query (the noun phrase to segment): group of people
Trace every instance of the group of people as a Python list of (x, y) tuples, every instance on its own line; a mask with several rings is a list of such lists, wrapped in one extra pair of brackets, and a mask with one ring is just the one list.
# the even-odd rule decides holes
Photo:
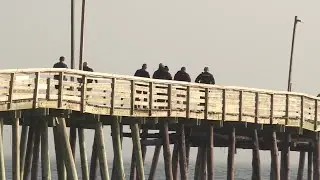
[[(152, 78), (154, 79), (174, 80), (179, 81), (191, 82), (191, 79), (188, 73), (187, 74), (186, 69), (187, 68), (183, 67), (175, 74), (173, 79), (172, 78), (171, 74), (170, 74), (168, 66), (165, 66), (161, 63), (160, 62), (159, 67), (153, 74)], [(215, 84), (215, 80), (212, 74), (210, 73), (209, 72), (209, 68), (207, 67), (205, 67), (203, 72), (197, 76), (196, 80), (194, 81), (197, 83), (211, 84)], [(147, 64), (143, 64), (141, 69), (138, 69), (134, 75), (135, 76), (147, 78), (150, 78), (150, 75), (148, 71), (147, 70)]]
[[(186, 71), (186, 67), (182, 67), (174, 76), (174, 78), (172, 78), (171, 74), (170, 74), (168, 66), (164, 66), (161, 62), (158, 69), (154, 72), (152, 77), (153, 79), (174, 80), (178, 81), (191, 82), (191, 79), (189, 75)], [(205, 67), (203, 73), (199, 74), (195, 80), (196, 83), (213, 84), (215, 84), (215, 80), (212, 74), (210, 73), (209, 72), (209, 68)], [(143, 64), (141, 69), (139, 69), (135, 72), (134, 76), (148, 78), (150, 78), (150, 74), (147, 70), (147, 64)], [(66, 57), (62, 56), (59, 58), (59, 62), (55, 63), (53, 67), (54, 68), (68, 68), (68, 67), (64, 62)], [(82, 70), (85, 71), (93, 72), (93, 69), (89, 67), (87, 62), (84, 62), (83, 65)], [(59, 75), (55, 75), (54, 77), (55, 79), (59, 79)], [(87, 80), (88, 83), (92, 83), (92, 80)], [(77, 81), (81, 81), (80, 79)]]
[[(153, 74), (152, 78), (155, 79), (172, 80), (180, 81), (191, 82), (191, 79), (189, 75), (186, 71), (186, 69), (187, 68), (183, 67), (175, 74), (173, 80), (172, 78), (171, 74), (170, 74), (168, 66), (164, 66), (161, 62), (159, 65), (159, 67)], [(213, 84), (215, 84), (215, 80), (212, 74), (210, 73), (209, 72), (209, 68), (207, 67), (205, 67), (203, 72), (197, 76), (197, 77), (195, 80), (196, 83)], [(147, 64), (143, 64), (141, 69), (139, 69), (135, 72), (134, 76), (148, 78), (150, 78), (150, 75), (148, 71), (147, 70)]]

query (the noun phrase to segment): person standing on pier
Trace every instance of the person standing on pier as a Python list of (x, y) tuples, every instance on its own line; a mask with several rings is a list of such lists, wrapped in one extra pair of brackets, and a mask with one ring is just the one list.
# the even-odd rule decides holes
[[(135, 72), (134, 76), (148, 78), (150, 78), (150, 74), (149, 73), (146, 69), (147, 69), (147, 64), (143, 64), (141, 69), (139, 69)], [(148, 92), (146, 91), (136, 90), (137, 95), (138, 94), (141, 94), (143, 91), (144, 96), (147, 96)], [(148, 85), (142, 84), (136, 84), (136, 86), (144, 87), (148, 87)], [(135, 98), (136, 101), (140, 101), (140, 98)], [(147, 98), (144, 98), (144, 102), (147, 102)], [(144, 109), (148, 108), (146, 107), (148, 106), (143, 106)], [(136, 108), (141, 107), (136, 105), (135, 105)]]
[[(153, 75), (153, 78), (156, 79), (168, 80), (172, 80), (172, 77), (170, 73), (169, 72), (169, 68), (166, 66), (165, 68), (161, 62), (159, 65), (159, 66), (158, 70), (155, 71)], [(164, 97), (168, 95), (165, 93), (156, 93), (156, 95), (160, 96), (164, 96)], [(156, 99), (156, 102), (165, 102), (168, 100), (162, 99)], [(156, 88), (161, 89), (166, 89), (166, 87), (160, 86), (156, 86)], [(162, 109), (167, 108), (163, 106), (160, 106), (157, 108)]]
[[(175, 74), (174, 79), (174, 80), (178, 81), (191, 82), (191, 79), (189, 75), (186, 71), (186, 68), (184, 67), (182, 67), (181, 70), (180, 70)], [(177, 94), (177, 97), (183, 99), (187, 98), (186, 97), (186, 95), (184, 94)], [(186, 90), (185, 88), (177, 88), (177, 90), (187, 91)], [(182, 102), (178, 101), (176, 102), (179, 104)], [(183, 104), (186, 104), (186, 101), (183, 101)]]
[(168, 66), (166, 66), (164, 67), (165, 73), (165, 79), (168, 80), (172, 80), (172, 77), (169, 71), (169, 70)]
[[(93, 69), (89, 67), (87, 62), (83, 62), (82, 70), (85, 71), (90, 72), (94, 72), (94, 71)], [(87, 83), (93, 83), (93, 79), (87, 79)], [(82, 83), (82, 78), (77, 78), (78, 82), (81, 83)], [(87, 91), (91, 91), (93, 89), (91, 88), (87, 88)], [(79, 87), (78, 90), (81, 91), (81, 87)], [(95, 79), (95, 83), (98, 83), (97, 79), (96, 81)]]
[(215, 84), (215, 80), (212, 74), (210, 72), (209, 74), (209, 69), (210, 68), (206, 67), (204, 68), (204, 72), (203, 72), (199, 75), (198, 75), (195, 81), (196, 83), (211, 84)]
[(186, 68), (184, 67), (182, 67), (181, 70), (180, 70), (175, 74), (174, 79), (174, 80), (179, 81), (191, 82), (191, 79), (189, 75), (186, 71)]
[(143, 64), (141, 69), (139, 69), (135, 72), (134, 76), (141, 77), (150, 78), (149, 72), (145, 69), (147, 69), (147, 64)]
[[(64, 56), (60, 56), (59, 61), (60, 62), (55, 63), (53, 67), (54, 68), (68, 68), (68, 66), (64, 63), (65, 59), (65, 58)], [(57, 75), (54, 75), (54, 79), (57, 80), (61, 79), (59, 77), (61, 76)], [(55, 88), (58, 89), (59, 89), (59, 85), (55, 85)], [(67, 79), (64, 75), (64, 80), (66, 81)]]

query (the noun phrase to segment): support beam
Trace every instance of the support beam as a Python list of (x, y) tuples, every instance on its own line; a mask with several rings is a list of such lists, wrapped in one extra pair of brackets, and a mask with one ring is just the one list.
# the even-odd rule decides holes
[(138, 124), (134, 123), (136, 124), (131, 124), (130, 127), (133, 135), (132, 139), (133, 143), (133, 147), (135, 156), (134, 155), (136, 162), (137, 172), (137, 176), (140, 180), (144, 180), (145, 179), (144, 172), (144, 167), (142, 157), (141, 147), (140, 140), (139, 129)]
[[(112, 171), (111, 180), (118, 180), (115, 178), (117, 178), (116, 161), (115, 159), (117, 158), (114, 156), (113, 163)], [(120, 129), (120, 136), (121, 150), (122, 148), (123, 134), (123, 125), (119, 123)]]
[(290, 156), (290, 150), (291, 134), (286, 132), (284, 135), (283, 148), (281, 154), (281, 180), (289, 180), (290, 176), (290, 166), (289, 168), (290, 160), (289, 162)]
[(272, 180), (280, 180), (280, 167), (278, 155), (278, 150), (277, 141), (276, 132), (274, 131), (272, 132), (271, 141), (271, 145), (272, 143), (271, 150), (271, 156), (272, 170), (274, 179)]
[(315, 141), (314, 145), (315, 145), (314, 149), (313, 160), (313, 164), (314, 168), (313, 177), (314, 180), (319, 180), (320, 178), (320, 174), (319, 170), (320, 171), (319, 167), (320, 159), (320, 147), (319, 147), (320, 145), (319, 140), (320, 142), (319, 133), (317, 132), (315, 132)]
[(12, 179), (15, 180), (20, 180), (20, 150), (19, 133), (19, 118), (15, 118), (13, 119), (12, 128)]
[(33, 124), (31, 124), (29, 129), (28, 136), (27, 146), (26, 150), (26, 154), (24, 168), (24, 173), (20, 176), (23, 177), (23, 180), (28, 180), (30, 176), (31, 172), (32, 159), (33, 155), (33, 149), (35, 137), (35, 129)]
[(41, 123), (42, 127), (41, 128), (41, 155), (42, 173), (42, 180), (51, 180), (51, 175), (50, 162), (50, 158), (48, 144), (48, 123), (47, 119), (43, 119)]
[(58, 127), (56, 126), (53, 127), (53, 131), (55, 147), (56, 162), (57, 168), (58, 180), (65, 180), (66, 178), (66, 174), (65, 165), (62, 152), (62, 147), (61, 136), (59, 134)]
[(99, 161), (100, 168), (101, 174), (101, 179), (104, 180), (109, 180), (109, 174), (107, 160), (107, 155), (105, 146), (104, 142), (104, 138), (102, 126), (102, 124), (99, 120), (96, 125), (95, 133), (97, 140), (97, 146)]
[(161, 145), (156, 145), (155, 148), (153, 157), (151, 166), (148, 180), (154, 180), (154, 177), (156, 170), (159, 158), (161, 147)]
[(22, 127), (20, 142), (20, 179), (23, 179), (24, 169), (25, 160), (26, 154), (27, 141), (28, 135), (29, 127), (25, 125), (22, 126)]
[(39, 121), (36, 121), (35, 128), (36, 126), (35, 133), (35, 138), (33, 150), (32, 168), (31, 171), (31, 179), (33, 180), (37, 180), (38, 178), (38, 171), (39, 167), (38, 165), (39, 161), (40, 149), (40, 141), (41, 137), (40, 128), (41, 126), (38, 125)]
[(179, 163), (178, 164), (179, 160), (178, 144), (178, 143), (177, 141), (174, 145), (172, 155), (172, 168), (173, 180), (177, 180), (178, 179), (178, 175)]
[(307, 166), (308, 170), (307, 173), (308, 171), (308, 178), (306, 179), (310, 180), (313, 180), (313, 151), (311, 150), (309, 151), (308, 152), (308, 168)]
[(261, 180), (261, 171), (260, 164), (259, 147), (259, 143), (258, 134), (256, 129), (254, 129), (253, 134), (253, 145), (252, 154), (253, 152), (252, 161), (252, 180)]
[(82, 176), (82, 180), (89, 180), (89, 174), (87, 160), (86, 147), (84, 133), (84, 129), (80, 128), (78, 128), (79, 144), (80, 153), (81, 163)]
[(121, 137), (121, 134), (120, 127), (119, 123), (117, 119), (114, 119), (112, 123), (111, 129), (112, 131), (112, 135), (114, 154), (114, 159), (116, 166), (117, 180), (125, 180), (125, 175), (123, 162), (122, 155)]
[(180, 124), (179, 129), (178, 127), (179, 133), (178, 131), (179, 138), (178, 142), (179, 156), (180, 170), (180, 174), (181, 180), (187, 180), (188, 178), (187, 162), (186, 157), (186, 150), (185, 133), (185, 129), (184, 124)]
[(95, 180), (96, 178), (97, 173), (98, 159), (98, 150), (97, 143), (98, 139), (96, 134), (95, 132), (94, 140), (92, 148), (91, 160), (90, 165), (90, 180)]
[(166, 121), (164, 122), (163, 123), (162, 131), (163, 143), (163, 154), (164, 158), (165, 170), (166, 179), (169, 180), (173, 180), (172, 167), (171, 155), (170, 150), (169, 138), (168, 131), (168, 122)]
[(70, 177), (70, 179), (77, 180), (78, 178), (78, 177), (75, 164), (74, 159), (72, 155), (71, 147), (68, 138), (66, 126), (64, 118), (58, 117), (58, 123), (57, 125), (58, 131), (60, 135), (63, 147), (64, 160), (67, 171), (68, 176), (68, 180)]
[(234, 180), (234, 162), (235, 146), (235, 128), (232, 128), (231, 132), (229, 136), (229, 141), (228, 156), (227, 173), (228, 173), (227, 176), (227, 180)]
[(302, 151), (301, 153), (300, 151), (299, 162), (297, 177), (297, 180), (303, 180), (303, 176), (305, 161), (305, 152)]
[[(7, 179), (6, 178), (5, 173), (5, 165), (4, 154), (3, 139), (3, 118), (0, 118), (0, 178), (3, 180)], [(23, 168), (24, 167), (20, 168), (23, 169)]]
[(207, 157), (207, 162), (208, 178), (206, 179), (210, 180), (214, 180), (214, 126), (211, 124), (209, 124), (209, 135), (208, 140)]

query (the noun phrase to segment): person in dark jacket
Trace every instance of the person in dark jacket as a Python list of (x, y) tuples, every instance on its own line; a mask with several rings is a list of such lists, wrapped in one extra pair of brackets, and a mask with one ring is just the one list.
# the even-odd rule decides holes
[(146, 72), (147, 66), (146, 64), (143, 64), (141, 69), (139, 69), (135, 72), (134, 76), (141, 77), (150, 78), (149, 72), (147, 70)]
[(180, 70), (175, 74), (174, 79), (174, 80), (179, 81), (191, 82), (191, 79), (188, 73), (186, 73), (186, 68), (184, 67), (182, 67), (181, 70)]
[[(60, 62), (55, 63), (53, 67), (54, 68), (68, 68), (68, 66), (64, 63), (65, 59), (65, 58), (64, 56), (60, 56), (59, 61)], [(57, 80), (61, 79), (60, 78), (60, 76), (58, 75), (54, 75), (54, 79)], [(63, 78), (65, 82), (67, 80), (68, 79), (64, 76)], [(55, 88), (58, 89), (59, 89), (59, 85), (55, 85)]]
[(154, 79), (164, 79), (165, 75), (165, 71), (164, 67), (162, 63), (161, 64), (160, 62), (159, 67), (154, 73), (152, 77)]
[(166, 66), (164, 67), (165, 73), (164, 79), (168, 80), (172, 80), (172, 77), (169, 71), (169, 70), (168, 66)]
[(199, 74), (195, 81), (197, 83), (211, 84), (215, 84), (215, 80), (212, 74), (210, 72), (209, 74), (209, 69), (210, 68), (206, 67), (204, 69), (204, 73), (203, 71), (200, 75)]
[[(148, 78), (150, 78), (149, 72), (147, 70), (146, 72), (147, 66), (147, 64), (143, 64), (141, 69), (139, 69), (135, 72), (134, 76)], [(138, 94), (142, 94), (143, 91), (144, 96), (147, 96), (148, 92), (146, 91), (136, 90), (137, 95)], [(141, 88), (142, 87), (148, 87), (148, 85), (142, 84), (136, 84), (138, 90), (140, 85)], [(135, 105), (135, 108), (140, 108), (140, 105)], [(140, 101), (140, 98), (135, 98), (136, 101)], [(144, 101), (147, 102), (147, 98), (144, 98)], [(143, 106), (143, 108), (147, 108), (147, 106)]]
[[(89, 67), (87, 62), (84, 62), (83, 65), (83, 69), (82, 67), (83, 71), (94, 72), (94, 70), (93, 69)], [(91, 79), (87, 79), (87, 83), (91, 83), (94, 81)], [(99, 81), (95, 80), (96, 83)]]

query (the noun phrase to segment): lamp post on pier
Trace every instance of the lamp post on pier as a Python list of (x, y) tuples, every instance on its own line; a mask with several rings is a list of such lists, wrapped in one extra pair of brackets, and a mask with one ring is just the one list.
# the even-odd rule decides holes
[(294, 21), (293, 32), (292, 39), (291, 50), (290, 59), (289, 70), (288, 83), (287, 92), (288, 90), (290, 93), (292, 85), (291, 79), (292, 69), (293, 57), (294, 47), (295, 39), (296, 27), (298, 22), (302, 22), (299, 18), (298, 20), (298, 16), (295, 16)]

